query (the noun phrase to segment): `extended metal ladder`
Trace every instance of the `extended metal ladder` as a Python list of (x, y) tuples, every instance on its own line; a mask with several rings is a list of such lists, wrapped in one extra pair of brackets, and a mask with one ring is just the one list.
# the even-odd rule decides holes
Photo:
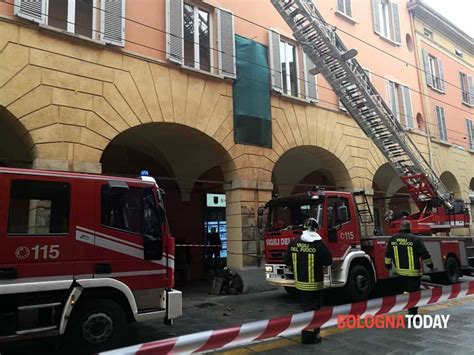
[(322, 73), (344, 105), (365, 133), (377, 146), (407, 187), (421, 211), (437, 197), (448, 209), (452, 209), (453, 199), (452, 195), (423, 156), (400, 123), (374, 87), (365, 72), (354, 57), (358, 52), (353, 49), (348, 51), (331, 26), (324, 22), (322, 17), (311, 1), (297, 0), (270, 0), (274, 6), (292, 30), (295, 37), (302, 46), (304, 51), (316, 66), (312, 74)]

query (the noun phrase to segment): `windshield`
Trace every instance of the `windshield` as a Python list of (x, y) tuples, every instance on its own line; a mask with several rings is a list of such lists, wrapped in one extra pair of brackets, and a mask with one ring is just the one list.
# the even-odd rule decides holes
[(321, 227), (322, 215), (322, 206), (321, 201), (305, 201), (300, 203), (290, 204), (278, 206), (274, 206), (269, 210), (268, 227), (271, 230), (279, 230), (302, 229), (305, 220), (311, 217), (316, 219)]

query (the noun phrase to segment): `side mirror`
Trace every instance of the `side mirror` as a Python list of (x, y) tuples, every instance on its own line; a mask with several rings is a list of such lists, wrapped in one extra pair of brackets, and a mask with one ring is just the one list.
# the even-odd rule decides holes
[(337, 209), (337, 219), (339, 224), (341, 224), (347, 222), (349, 219), (347, 206), (339, 206)]

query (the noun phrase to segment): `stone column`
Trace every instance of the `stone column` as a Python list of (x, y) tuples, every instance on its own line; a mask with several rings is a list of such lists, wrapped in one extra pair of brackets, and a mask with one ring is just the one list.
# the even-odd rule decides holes
[(262, 290), (266, 288), (264, 272), (264, 243), (263, 238), (259, 235), (257, 225), (257, 216), (258, 208), (270, 200), (273, 187), (271, 182), (264, 182), (233, 180), (226, 192), (227, 243), (228, 251), (227, 263), (230, 268), (238, 272), (242, 277), (244, 281), (244, 292), (249, 292)]

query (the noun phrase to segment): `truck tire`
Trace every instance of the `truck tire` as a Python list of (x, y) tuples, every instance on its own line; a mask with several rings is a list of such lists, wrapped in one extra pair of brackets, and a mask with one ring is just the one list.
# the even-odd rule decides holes
[(368, 299), (369, 296), (372, 291), (374, 286), (374, 282), (369, 271), (365, 266), (361, 265), (355, 265), (350, 268), (347, 282), (344, 288), (344, 292), (346, 297), (350, 302), (354, 302)]
[(66, 340), (75, 346), (85, 350), (86, 352), (103, 350), (113, 345), (126, 326), (127, 320), (124, 310), (115, 302), (111, 300), (99, 299), (88, 300), (81, 304), (79, 304), (77, 309), (73, 310), (72, 316), (68, 323), (68, 328), (66, 332)]
[(289, 295), (293, 297), (298, 295), (298, 291), (295, 287), (291, 287), (285, 286), (284, 288), (285, 290), (288, 294)]
[(461, 275), (461, 271), (458, 263), (455, 257), (449, 256), (446, 261), (445, 264), (445, 273), (443, 278), (447, 285), (448, 284), (453, 284), (458, 282)]

